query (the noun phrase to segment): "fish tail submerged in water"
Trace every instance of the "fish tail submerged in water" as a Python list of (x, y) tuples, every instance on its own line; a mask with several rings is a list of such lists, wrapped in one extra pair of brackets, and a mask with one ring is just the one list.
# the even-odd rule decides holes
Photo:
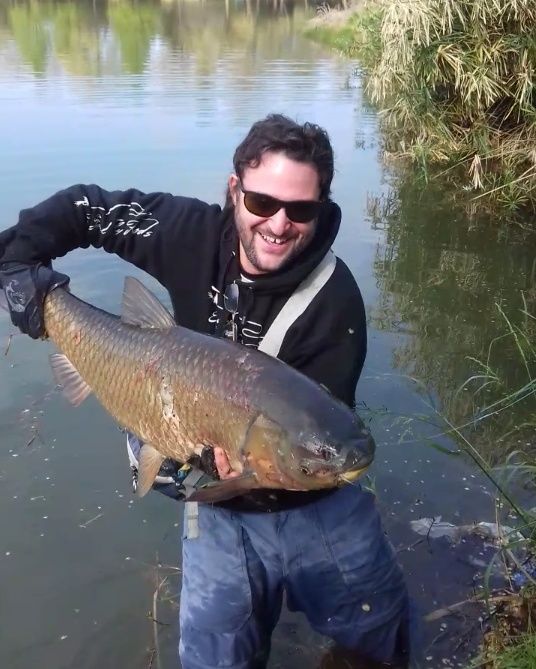
[(45, 331), (61, 352), (50, 356), (54, 377), (71, 403), (78, 405), (92, 392), (117, 422), (144, 441), (140, 454), (138, 494), (143, 495), (150, 489), (164, 459), (184, 462), (207, 446), (223, 448), (232, 467), (240, 476), (211, 484), (199, 493), (199, 501), (223, 500), (259, 487), (304, 490), (334, 487), (356, 478), (373, 460), (374, 442), (357, 416), (323, 388), (281, 361), (255, 350), (178, 326), (163, 305), (137, 280), (127, 276), (125, 283), (121, 318), (87, 304), (62, 288), (51, 291), (44, 300)]

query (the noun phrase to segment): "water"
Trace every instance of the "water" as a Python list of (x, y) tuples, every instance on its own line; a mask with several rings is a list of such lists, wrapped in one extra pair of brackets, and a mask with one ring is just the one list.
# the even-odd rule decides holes
[[(301, 37), (302, 22), (314, 13), (314, 2), (203, 0), (196, 2), (0, 3), (0, 119), (2, 227), (16, 221), (18, 211), (75, 182), (96, 182), (109, 189), (165, 190), (221, 203), (234, 149), (253, 121), (274, 110), (326, 126), (333, 141), (338, 165), (332, 193), (343, 209), (344, 221), (334, 249), (352, 269), (364, 295), (370, 324), (369, 358), (357, 392), (362, 412), (372, 421), (379, 447), (372, 478), (391, 537), (400, 554), (412, 590), (424, 612), (469, 596), (475, 569), (450, 549), (424, 542), (408, 528), (410, 519), (439, 515), (453, 523), (495, 519), (494, 499), (486, 482), (467, 458), (446, 456), (425, 442), (426, 435), (442, 448), (457, 449), (456, 443), (444, 435), (438, 412), (460, 424), (495, 397), (493, 387), (480, 394), (456, 390), (479, 369), (467, 356), (486, 358), (490, 342), (505, 332), (505, 322), (494, 304), (500, 304), (514, 323), (522, 323), (519, 307), (536, 305), (535, 240), (522, 230), (496, 231), (492, 221), (475, 222), (452, 210), (439, 190), (418, 191), (413, 180), (388, 178), (381, 162), (376, 115), (363, 98), (362, 85), (351, 64)], [(51, 347), (16, 335), (0, 361), (0, 515), (1, 519), (0, 568), (2, 575), (0, 665), (12, 668), (175, 667), (177, 586), (180, 578), (180, 506), (155, 494), (132, 502), (122, 434), (91, 398), (78, 409), (69, 408), (54, 390), (46, 359)], [(72, 291), (97, 305), (118, 312), (124, 273), (142, 274), (113, 256), (92, 249), (74, 252), (55, 265), (72, 276)], [(322, 657), (326, 641), (313, 635), (301, 618), (285, 613), (276, 631), (271, 667), (348, 666)], [(529, 444), (533, 436), (517, 431), (514, 442), (498, 439), (531, 410), (522, 403), (506, 422), (502, 416), (471, 435), (495, 459), (507, 448)], [(526, 378), (510, 336), (492, 351), (490, 362), (509, 390), (522, 386)], [(432, 665), (444, 655), (447, 632), (439, 639), (437, 628), (426, 628)], [(13, 330), (5, 316), (0, 314), (0, 346), (4, 349)], [(166, 301), (155, 280), (142, 278)]]

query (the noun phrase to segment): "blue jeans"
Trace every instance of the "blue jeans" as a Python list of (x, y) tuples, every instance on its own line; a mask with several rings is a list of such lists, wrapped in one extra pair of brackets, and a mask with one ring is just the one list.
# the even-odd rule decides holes
[(406, 587), (392, 548), (384, 534), (373, 495), (356, 486), (348, 486), (318, 501), (292, 510), (275, 513), (240, 513), (208, 505), (199, 504), (198, 537), (188, 537), (186, 521), (183, 545), (183, 577), (180, 610), (181, 635), (179, 649), (183, 669), (206, 669), (220, 667), (231, 669), (260, 669), (266, 666), (272, 632), (280, 615), (284, 589), (289, 609), (303, 612), (314, 629), (332, 639), (340, 646), (357, 651), (367, 658), (381, 662), (398, 661), (401, 652), (409, 650), (409, 605)]

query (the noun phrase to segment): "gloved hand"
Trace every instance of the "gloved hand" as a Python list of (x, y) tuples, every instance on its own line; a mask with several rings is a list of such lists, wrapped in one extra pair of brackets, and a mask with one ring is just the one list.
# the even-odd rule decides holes
[(67, 275), (54, 271), (52, 268), (40, 263), (28, 265), (19, 263), (11, 262), (0, 264), (0, 285), (4, 290), (12, 322), (17, 327), (24, 333), (35, 339), (45, 336), (45, 332), (43, 311), (44, 301), (48, 293), (56, 287), (65, 286), (69, 283), (70, 279)]

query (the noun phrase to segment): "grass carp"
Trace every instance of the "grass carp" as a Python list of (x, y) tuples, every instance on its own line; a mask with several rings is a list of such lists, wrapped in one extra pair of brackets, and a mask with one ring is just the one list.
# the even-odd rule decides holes
[(141, 438), (144, 443), (140, 453), (138, 493), (143, 496), (150, 488), (165, 457), (183, 462), (206, 446), (222, 446), (239, 476), (210, 484), (196, 493), (195, 499), (202, 501), (224, 500), (255, 488), (282, 488), (290, 490), (307, 490), (334, 487), (355, 479), (373, 460), (375, 443), (357, 415), (323, 388), (278, 359), (236, 343), (193, 331), (177, 325), (162, 304), (137, 279), (126, 277), (121, 318), (88, 304), (61, 287), (51, 291), (45, 300), (44, 316), (47, 335), (61, 352), (50, 356), (55, 379), (71, 403), (78, 405), (92, 392), (119, 424)]

